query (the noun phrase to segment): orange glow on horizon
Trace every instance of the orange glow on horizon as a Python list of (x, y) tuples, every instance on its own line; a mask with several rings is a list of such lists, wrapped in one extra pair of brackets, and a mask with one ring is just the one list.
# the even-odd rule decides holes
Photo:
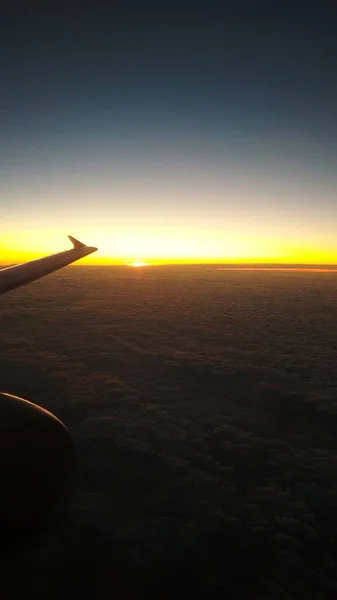
[[(269, 231), (264, 232), (248, 233), (239, 229), (226, 231), (210, 227), (204, 229), (188, 227), (173, 228), (165, 227), (159, 228), (128, 226), (111, 228), (70, 227), (69, 232), (85, 243), (98, 247), (98, 251), (74, 264), (82, 265), (126, 265), (136, 267), (160, 265), (204, 264), (225, 265), (232, 269), (234, 265), (262, 265), (325, 265), (337, 265), (337, 241), (325, 236), (321, 238), (313, 237), (311, 241), (309, 236), (300, 239), (294, 236), (282, 237), (281, 232), (273, 237)], [(2, 266), (21, 263), (71, 248), (64, 227), (46, 229), (41, 228), (20, 230), (16, 229), (0, 238), (0, 262)]]

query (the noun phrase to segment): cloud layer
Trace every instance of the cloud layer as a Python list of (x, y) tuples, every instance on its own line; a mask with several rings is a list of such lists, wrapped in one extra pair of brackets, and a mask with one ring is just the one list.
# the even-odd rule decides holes
[(59, 597), (60, 593), (103, 598), (103, 585), (108, 585), (112, 595), (121, 585), (128, 597), (183, 597), (199, 590), (206, 597), (231, 597), (288, 598), (303, 595), (307, 598), (333, 597), (337, 589), (334, 515), (337, 507), (336, 468), (337, 381), (335, 356), (337, 331), (335, 315), (337, 299), (335, 274), (222, 272), (206, 267), (164, 267), (149, 269), (73, 267), (1, 298), (1, 388), (27, 398), (53, 411), (72, 430), (77, 450), (78, 466), (70, 505), (44, 546), (26, 562), (21, 583), (38, 597)]

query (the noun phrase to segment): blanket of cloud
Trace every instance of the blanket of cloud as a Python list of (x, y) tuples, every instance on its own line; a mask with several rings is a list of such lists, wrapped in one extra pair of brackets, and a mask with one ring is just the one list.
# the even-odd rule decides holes
[(316, 599), (337, 598), (337, 277), (334, 273), (227, 272), (208, 267), (159, 267), (136, 269), (124, 267), (71, 267), (1, 298), (1, 387), (50, 409), (68, 425), (76, 444), (77, 464), (70, 501), (42, 546), (13, 567), (8, 598), (26, 596), (29, 591), (36, 598), (178, 598), (182, 597), (284, 599), (297, 598)]

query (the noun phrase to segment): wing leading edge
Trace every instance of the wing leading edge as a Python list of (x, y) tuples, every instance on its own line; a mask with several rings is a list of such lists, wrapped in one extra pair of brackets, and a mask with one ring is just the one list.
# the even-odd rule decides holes
[(91, 247), (87, 246), (72, 236), (68, 236), (73, 245), (72, 249), (21, 264), (13, 266), (0, 270), (0, 295), (45, 276), (70, 264), (84, 257), (97, 251), (97, 247)]

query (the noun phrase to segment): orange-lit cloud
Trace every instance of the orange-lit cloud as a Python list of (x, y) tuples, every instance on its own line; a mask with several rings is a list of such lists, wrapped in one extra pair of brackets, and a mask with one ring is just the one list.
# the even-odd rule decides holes
[(235, 267), (231, 266), (226, 267), (221, 267), (216, 270), (221, 271), (266, 271), (285, 272), (304, 272), (327, 273), (337, 273), (337, 269), (333, 268), (334, 267), (329, 268), (301, 267), (281, 267), (277, 266), (273, 267), (268, 267), (254, 266), (250, 267), (238, 266)]

